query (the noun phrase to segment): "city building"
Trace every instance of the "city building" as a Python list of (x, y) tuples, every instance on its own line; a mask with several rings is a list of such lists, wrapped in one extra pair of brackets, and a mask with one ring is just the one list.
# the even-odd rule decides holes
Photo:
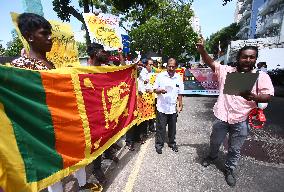
[(245, 2), (241, 1), (237, 1), (236, 6), (234, 18), (234, 22), (239, 23), (240, 20), (242, 16), (241, 9), (243, 7), (243, 3)]
[(276, 37), (277, 39), (276, 40), (278, 44), (284, 42), (284, 24), (283, 20), (284, 10), (284, 0), (266, 0), (266, 1), (258, 10), (258, 19), (255, 38), (256, 37), (257, 38)]
[(284, 69), (284, 64), (281, 58), (284, 53), (284, 24), (283, 20), (284, 10), (284, 0), (238, 0), (236, 5), (235, 20), (240, 26), (240, 30), (236, 36), (240, 39), (236, 41), (231, 41), (228, 47), (225, 62), (227, 64), (236, 61), (236, 56), (239, 49), (244, 46), (247, 45), (257, 46), (259, 49), (259, 56), (256, 62), (266, 62), (269, 70), (280, 68)]
[(251, 39), (255, 37), (256, 27), (257, 20), (258, 14), (258, 8), (264, 4), (265, 0), (238, 0), (237, 3), (236, 7), (235, 20), (240, 26), (240, 30), (237, 35), (238, 38), (239, 36), (239, 39), (243, 39), (243, 40), (247, 39)]

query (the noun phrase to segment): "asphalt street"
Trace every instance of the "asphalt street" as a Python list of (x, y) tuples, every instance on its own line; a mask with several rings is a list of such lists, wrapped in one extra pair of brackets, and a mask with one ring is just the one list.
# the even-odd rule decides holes
[[(280, 97), (275, 97), (265, 112), (268, 120), (264, 129), (260, 130), (253, 130), (246, 146), (238, 168), (236, 171), (237, 181), (237, 185), (233, 188), (229, 187), (226, 183), (222, 172), (224, 159), (226, 151), (225, 147), (223, 147), (218, 160), (215, 165), (205, 168), (200, 164), (202, 159), (208, 154), (209, 140), (212, 123), (214, 120), (212, 109), (217, 97), (194, 97), (184, 97), (184, 111), (178, 116), (177, 131), (177, 143), (179, 147), (179, 152), (175, 154), (166, 144), (161, 155), (157, 154), (154, 147), (154, 135), (150, 136), (146, 143), (142, 145), (136, 143), (136, 151), (129, 151), (125, 146), (117, 154), (120, 160), (118, 164), (107, 160), (104, 161), (104, 168), (109, 183), (104, 187), (104, 191), (115, 192), (128, 192), (132, 191), (139, 192), (165, 192), (169, 191), (173, 192), (196, 191), (247, 191), (252, 192), (256, 191), (273, 192), (284, 191), (284, 167), (283, 160), (284, 156), (283, 152), (284, 148), (284, 120), (283, 116), (284, 98)], [(124, 145), (123, 139), (120, 145)]]

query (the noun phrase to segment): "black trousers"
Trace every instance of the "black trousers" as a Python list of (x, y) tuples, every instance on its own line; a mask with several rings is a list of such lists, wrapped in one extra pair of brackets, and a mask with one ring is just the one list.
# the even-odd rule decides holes
[(126, 143), (132, 144), (139, 139), (140, 131), (139, 133), (138, 127), (139, 126), (135, 125), (129, 129), (126, 134)]
[(157, 113), (156, 124), (156, 138), (155, 145), (156, 149), (160, 149), (163, 148), (165, 140), (166, 132), (166, 127), (168, 124), (168, 138), (169, 140), (168, 145), (175, 145), (176, 143), (175, 141), (176, 131), (177, 113), (171, 114), (166, 114), (159, 112)]
[[(156, 119), (150, 119), (149, 122), (149, 131), (154, 132), (156, 128), (155, 127), (155, 123)], [(155, 111), (156, 116), (158, 112), (157, 109), (156, 105), (157, 101), (157, 98), (155, 98), (155, 105), (154, 103)]]
[(101, 169), (102, 159), (102, 155), (99, 156), (93, 161), (94, 169)]
[(155, 130), (155, 126), (154, 122), (155, 124), (155, 119), (151, 119), (147, 122), (149, 122), (149, 131), (150, 131), (154, 132)]
[(144, 136), (148, 135), (147, 134), (148, 121), (145, 121), (141, 123), (138, 126), (136, 125), (129, 129), (127, 133), (126, 134), (126, 142), (130, 144), (134, 144), (132, 143), (136, 142), (140, 140), (140, 135)]

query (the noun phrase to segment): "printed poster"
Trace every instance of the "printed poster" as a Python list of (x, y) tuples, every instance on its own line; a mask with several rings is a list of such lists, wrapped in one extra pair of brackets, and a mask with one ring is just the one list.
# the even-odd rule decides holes
[(100, 13), (97, 17), (95, 14), (91, 13), (83, 13), (84, 19), (88, 29), (90, 36), (93, 41), (103, 45), (106, 51), (116, 50), (123, 47), (122, 43), (122, 39), (121, 35), (119, 31), (119, 18), (116, 16), (109, 14), (104, 14)]

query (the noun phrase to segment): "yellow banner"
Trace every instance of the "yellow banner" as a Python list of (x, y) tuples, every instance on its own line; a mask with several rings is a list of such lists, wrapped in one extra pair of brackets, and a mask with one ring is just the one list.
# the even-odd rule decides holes
[[(56, 21), (51, 20), (49, 21), (52, 26), (52, 33), (53, 45), (51, 51), (47, 53), (47, 57), (49, 61), (53, 62), (56, 68), (66, 67), (67, 66), (80, 66), (80, 64), (78, 56), (78, 50), (76, 44), (76, 43), (72, 29), (70, 24), (68, 24)], [(11, 12), (11, 14), (12, 20), (18, 35), (22, 42), (26, 50), (29, 50), (29, 46), (27, 42), (23, 37), (18, 27), (17, 23), (17, 19), (19, 14)]]
[(121, 34), (119, 32), (119, 18), (113, 15), (109, 14), (101, 14), (97, 16), (95, 14), (89, 13), (84, 13), (83, 15), (89, 32), (92, 39), (96, 42), (103, 45), (106, 51), (107, 50), (116, 50), (123, 47), (122, 42)]
[(80, 64), (78, 56), (78, 51), (75, 40), (71, 25), (69, 24), (51, 20), (49, 22), (51, 23), (52, 27), (52, 33), (53, 45), (51, 51), (47, 53), (47, 58), (55, 64), (56, 68), (59, 68), (69, 66), (80, 66)]

